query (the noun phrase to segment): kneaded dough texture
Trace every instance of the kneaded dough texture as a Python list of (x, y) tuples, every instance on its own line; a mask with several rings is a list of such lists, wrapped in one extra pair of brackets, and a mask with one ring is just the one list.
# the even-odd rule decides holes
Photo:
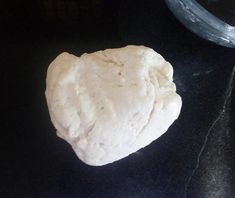
[(79, 158), (87, 164), (97, 166), (104, 165), (123, 158), (136, 151), (148, 145), (164, 133), (179, 115), (182, 103), (181, 98), (176, 92), (176, 88), (173, 82), (173, 69), (169, 62), (165, 61), (163, 57), (151, 49), (143, 46), (126, 46), (126, 47), (114, 49), (108, 49), (89, 54), (84, 53), (81, 57), (77, 57), (68, 53), (61, 53), (50, 65), (47, 72), (46, 89), (46, 96), (51, 119), (57, 131), (57, 135), (67, 141), (72, 147)]

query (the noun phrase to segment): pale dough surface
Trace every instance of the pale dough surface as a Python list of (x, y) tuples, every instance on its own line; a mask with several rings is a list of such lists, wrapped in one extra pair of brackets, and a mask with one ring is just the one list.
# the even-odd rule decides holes
[(173, 69), (169, 62), (165, 61), (163, 57), (151, 49), (143, 46), (128, 46), (121, 48), (104, 50), (89, 54), (84, 54), (80, 57), (65, 53), (60, 54), (49, 66), (47, 74), (47, 80), (46, 95), (50, 116), (59, 136), (68, 142), (72, 147), (79, 158), (84, 162), (90, 165), (98, 166), (107, 164), (123, 158), (136, 151), (146, 146), (163, 134), (180, 114), (182, 103), (181, 97), (176, 92), (176, 88), (173, 82)]

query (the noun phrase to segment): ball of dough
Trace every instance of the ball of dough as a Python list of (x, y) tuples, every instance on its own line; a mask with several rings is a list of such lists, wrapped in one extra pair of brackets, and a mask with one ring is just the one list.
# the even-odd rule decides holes
[(163, 57), (151, 49), (143, 46), (126, 46), (126, 47), (114, 49), (108, 49), (89, 54), (84, 54), (80, 57), (65, 53), (60, 54), (50, 65), (47, 72), (46, 91), (46, 96), (51, 119), (57, 131), (57, 135), (67, 141), (72, 147), (78, 157), (84, 162), (89, 165), (98, 166), (107, 164), (123, 158), (148, 145), (164, 133), (179, 115), (182, 103), (181, 98), (176, 92), (176, 88), (173, 82), (173, 69), (169, 62), (165, 61)]

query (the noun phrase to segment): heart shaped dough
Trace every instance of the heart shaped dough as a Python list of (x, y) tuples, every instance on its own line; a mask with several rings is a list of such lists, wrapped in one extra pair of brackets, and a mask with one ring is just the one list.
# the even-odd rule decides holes
[(89, 54), (84, 54), (80, 57), (65, 53), (60, 54), (50, 65), (47, 72), (46, 91), (47, 102), (51, 119), (57, 131), (57, 135), (67, 141), (72, 147), (79, 158), (87, 164), (97, 166), (104, 165), (123, 158), (136, 151), (146, 146), (163, 134), (179, 115), (182, 104), (181, 98), (176, 92), (176, 88), (173, 82), (173, 69), (169, 62), (165, 61), (163, 57), (151, 49), (143, 46), (126, 46), (126, 47), (115, 49), (108, 49)]

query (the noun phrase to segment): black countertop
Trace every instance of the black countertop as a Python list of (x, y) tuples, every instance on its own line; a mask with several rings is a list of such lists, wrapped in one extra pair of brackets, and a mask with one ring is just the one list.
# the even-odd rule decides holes
[[(0, 56), (1, 76), (0, 80), (1, 88), (1, 109), (2, 113), (1, 124), (0, 153), (0, 197), (35, 198), (66, 198), (82, 197), (87, 198), (146, 198), (205, 198), (235, 198), (234, 162), (235, 154), (234, 138), (235, 105), (234, 84), (235, 62), (235, 50), (218, 46), (202, 39), (193, 34), (181, 25), (170, 12), (163, 1), (136, 1), (132, 0), (114, 2), (102, 0), (79, 1), (46, 0), (22, 3), (12, 2), (4, 2), (1, 6), (2, 10), (0, 20), (2, 36)], [(182, 97), (183, 105), (180, 117), (165, 134), (148, 146), (124, 159), (102, 167), (94, 167), (86, 165), (80, 161), (67, 143), (56, 136), (54, 128), (50, 120), (44, 95), (46, 71), (49, 64), (60, 52), (65, 51), (78, 55), (106, 48), (121, 47), (128, 44), (145, 45), (152, 48), (164, 56), (174, 67), (174, 80), (177, 86), (178, 92)]]

